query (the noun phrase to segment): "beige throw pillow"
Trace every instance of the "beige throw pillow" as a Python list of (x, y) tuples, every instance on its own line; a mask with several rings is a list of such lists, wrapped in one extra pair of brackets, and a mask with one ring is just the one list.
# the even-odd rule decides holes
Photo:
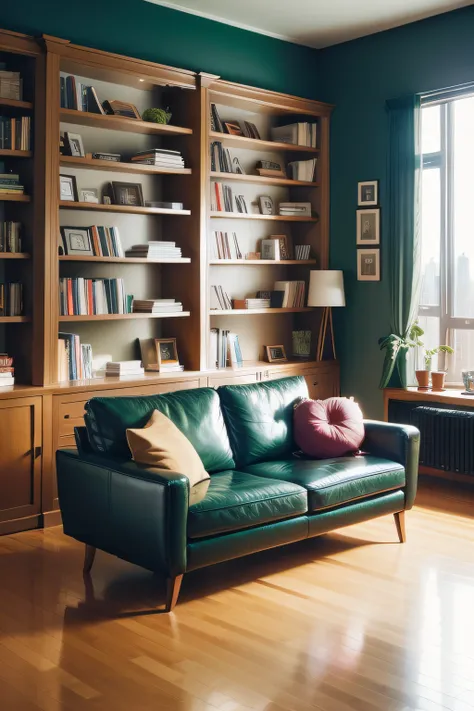
[[(210, 478), (204, 467), (200, 458), (193, 445), (170, 419), (156, 409), (143, 429), (127, 429), (126, 434), (128, 443), (134, 462), (151, 466), (163, 471), (171, 471), (182, 474), (188, 477), (191, 489), (196, 485), (207, 480), (208, 486)], [(199, 486), (195, 496), (191, 490), (190, 503), (195, 503), (194, 498), (202, 498), (207, 490), (207, 485)]]

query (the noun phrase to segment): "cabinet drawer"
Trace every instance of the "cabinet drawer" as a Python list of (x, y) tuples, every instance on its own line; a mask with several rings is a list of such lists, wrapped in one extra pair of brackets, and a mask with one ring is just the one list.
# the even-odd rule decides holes
[(74, 435), (64, 436), (63, 436), (59, 438), (59, 444), (58, 448), (76, 448), (75, 436)]
[(329, 368), (325, 369), (322, 368), (310, 373), (303, 373), (308, 387), (309, 395), (311, 399), (325, 399), (339, 395), (338, 394), (338, 388), (336, 376), (334, 370)]

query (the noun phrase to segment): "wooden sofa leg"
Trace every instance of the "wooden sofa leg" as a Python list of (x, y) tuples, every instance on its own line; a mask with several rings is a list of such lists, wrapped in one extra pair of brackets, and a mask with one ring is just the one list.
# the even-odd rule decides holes
[(168, 578), (167, 581), (166, 604), (166, 612), (172, 611), (175, 606), (177, 602), (178, 598), (183, 577), (183, 575), (180, 575), (173, 578)]
[(83, 575), (88, 575), (92, 568), (94, 561), (96, 553), (96, 548), (92, 546), (85, 544), (85, 553), (83, 571)]
[(395, 523), (400, 544), (406, 542), (405, 514), (405, 510), (394, 514)]

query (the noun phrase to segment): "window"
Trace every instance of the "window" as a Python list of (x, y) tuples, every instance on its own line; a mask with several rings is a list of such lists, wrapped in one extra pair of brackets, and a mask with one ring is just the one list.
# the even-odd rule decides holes
[(419, 314), (420, 325), (425, 331), (424, 341), (428, 348), (446, 343), (455, 349), (455, 354), (444, 358), (440, 363), (433, 361), (433, 367), (447, 367), (447, 383), (461, 383), (461, 370), (474, 368), (474, 130), (474, 97), (467, 96), (442, 103), (425, 105), (422, 109), (422, 278)]

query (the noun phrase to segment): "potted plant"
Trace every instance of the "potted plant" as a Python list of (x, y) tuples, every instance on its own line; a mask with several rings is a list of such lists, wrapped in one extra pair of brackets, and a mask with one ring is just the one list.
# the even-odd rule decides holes
[(432, 387), (436, 390), (444, 390), (445, 372), (441, 371), (432, 371), (432, 358), (442, 352), (453, 354), (454, 350), (450, 346), (444, 345), (440, 345), (432, 349), (425, 349), (423, 358), (425, 367), (424, 370), (417, 370), (416, 375), (419, 387), (429, 387), (429, 379), (431, 374)]
[(383, 372), (379, 387), (383, 389), (389, 385), (391, 379), (396, 366), (400, 369), (400, 358), (404, 352), (406, 356), (410, 348), (422, 347), (424, 345), (420, 339), (424, 334), (424, 330), (419, 326), (418, 321), (415, 321), (408, 330), (406, 336), (402, 337), (392, 333), (392, 334), (386, 337), (379, 339), (380, 350), (385, 350), (385, 358)]

